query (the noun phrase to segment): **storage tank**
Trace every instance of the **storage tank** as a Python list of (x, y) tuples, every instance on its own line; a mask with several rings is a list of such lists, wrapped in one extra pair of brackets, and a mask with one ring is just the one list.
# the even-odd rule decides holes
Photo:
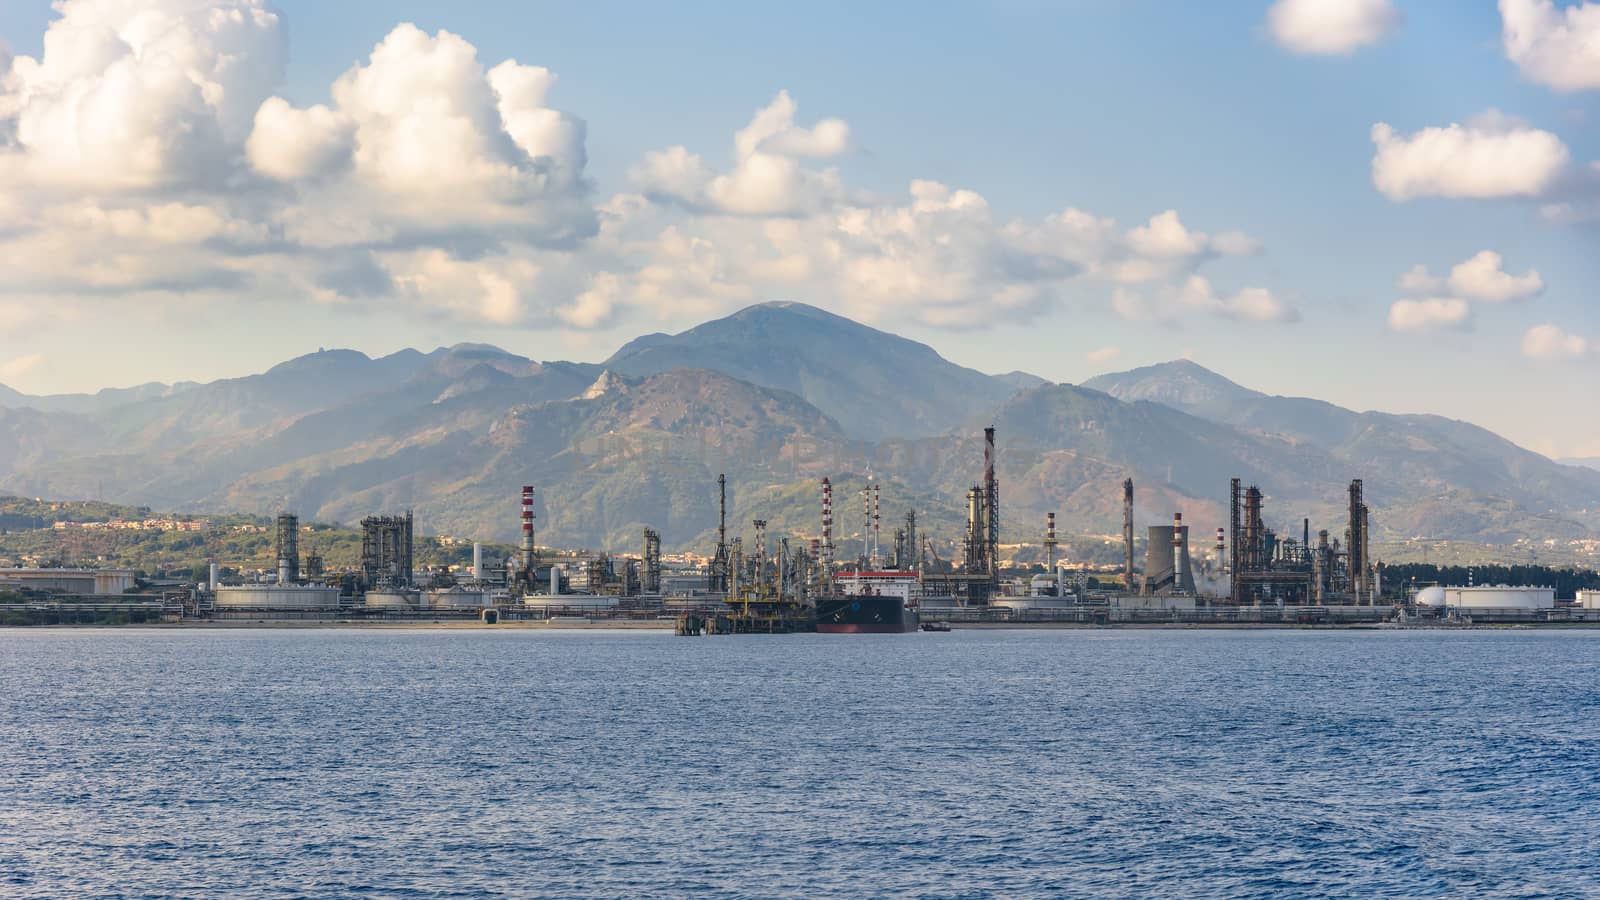
[(1444, 589), (1446, 606), (1463, 609), (1510, 609), (1525, 610), (1554, 609), (1554, 588), (1495, 586), (1476, 586), (1472, 587), (1450, 587)]
[(1445, 588), (1438, 586), (1430, 586), (1417, 592), (1414, 598), (1415, 603), (1420, 606), (1437, 607), (1443, 607), (1446, 602)]
[(619, 598), (607, 595), (590, 595), (569, 594), (552, 597), (548, 595), (528, 595), (523, 598), (524, 607), (538, 610), (561, 609), (600, 611), (617, 606), (620, 602)]
[(485, 592), (457, 587), (446, 589), (431, 590), (424, 593), (423, 599), (426, 607), (437, 609), (480, 609), (493, 605), (488, 602), (489, 598)]
[(418, 608), (420, 601), (420, 595), (416, 592), (400, 590), (380, 590), (378, 591), (368, 591), (364, 596), (364, 604), (369, 609), (407, 609)]
[(1600, 590), (1579, 590), (1576, 595), (1576, 607), (1587, 610), (1596, 609), (1600, 609)]
[(310, 585), (257, 585), (219, 586), (215, 593), (215, 605), (220, 608), (241, 608), (283, 610), (336, 610), (339, 605), (339, 592), (338, 588)]

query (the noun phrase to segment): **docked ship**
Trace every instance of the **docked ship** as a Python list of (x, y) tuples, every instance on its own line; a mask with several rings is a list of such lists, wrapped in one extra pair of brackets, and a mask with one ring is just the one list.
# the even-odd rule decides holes
[(835, 590), (819, 597), (816, 604), (817, 632), (824, 633), (905, 633), (917, 631), (919, 626), (918, 601), (920, 593), (919, 579), (914, 572), (888, 570), (843, 572), (835, 577)]

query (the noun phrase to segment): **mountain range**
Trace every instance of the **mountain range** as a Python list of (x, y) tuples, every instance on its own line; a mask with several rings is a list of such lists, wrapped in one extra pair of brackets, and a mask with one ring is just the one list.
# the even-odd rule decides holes
[(1376, 537), (1509, 543), (1518, 539), (1571, 540), (1600, 535), (1600, 470), (1554, 462), (1470, 424), (1434, 416), (1351, 411), (1314, 399), (1278, 397), (1247, 389), (1189, 361), (1175, 361), (1067, 386), (1018, 372), (994, 376), (956, 365), (925, 345), (801, 304), (762, 304), (676, 334), (635, 338), (603, 363), (540, 362), (491, 346), (470, 344), (373, 358), (351, 350), (323, 350), (241, 378), (38, 398), (0, 387), (0, 491), (53, 498), (97, 498), (164, 509), (272, 513), (287, 509), (318, 520), (351, 523), (367, 514), (416, 508), (426, 530), (468, 538), (514, 539), (519, 485), (535, 484), (540, 543), (633, 550), (645, 525), (658, 528), (668, 546), (705, 548), (716, 523), (716, 475), (729, 475), (732, 526), (763, 517), (774, 535), (814, 536), (818, 530), (818, 479), (828, 475), (836, 483), (836, 532), (857, 539), (863, 531), (859, 489), (879, 483), (886, 517), (894, 523), (911, 506), (943, 555), (960, 535), (965, 490), (981, 476), (981, 427), (996, 425), (1006, 540), (1036, 540), (1046, 511), (1055, 511), (1064, 533), (1111, 534), (1121, 530), (1120, 481), (1136, 480), (1139, 521), (1164, 522), (1178, 509), (1202, 532), (1225, 522), (1228, 478), (1238, 476), (1263, 487), (1270, 524), (1296, 532), (1302, 515), (1339, 535), (1348, 479), (1364, 478)]

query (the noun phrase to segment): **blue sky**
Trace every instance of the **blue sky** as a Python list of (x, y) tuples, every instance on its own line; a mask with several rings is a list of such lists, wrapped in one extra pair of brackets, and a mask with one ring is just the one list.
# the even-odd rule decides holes
[[(1259, 390), (1321, 397), (1350, 407), (1436, 413), (1474, 421), (1551, 455), (1600, 455), (1600, 422), (1584, 408), (1600, 377), (1600, 132), (1600, 62), (1581, 54), (1587, 27), (1600, 36), (1600, 5), (1516, 0), (1539, 40), (1516, 60), (1497, 4), (1350, 0), (1371, 22), (1319, 21), (1319, 0), (1292, 0), (1317, 35), (1369, 27), (1347, 47), (1308, 49), (1273, 24), (1272, 2), (1213, 4), (1162, 2), (736, 5), (219, 1), (208, 5), (277, 15), (237, 44), (259, 58), (287, 52), (211, 105), (233, 133), (202, 149), (165, 146), (134, 172), (118, 160), (63, 158), (92, 139), (53, 136), (65, 84), (106, 85), (114, 60), (32, 76), (11, 166), (0, 171), (18, 201), (0, 230), (0, 262), (32, 270), (0, 295), (0, 381), (33, 393), (243, 374), (324, 345), (374, 352), (483, 339), (538, 358), (602, 359), (634, 333), (681, 328), (761, 299), (802, 299), (927, 342), (955, 361), (993, 372), (1021, 368), (1062, 382), (1185, 355)], [(582, 124), (582, 138), (539, 130), (511, 163), (527, 172), (537, 143), (572, 176), (561, 182), (427, 185), (427, 171), (447, 171), (493, 142), (440, 146), (430, 169), (353, 150), (419, 133), (396, 121), (383, 89), (429, 71), (443, 97), (493, 96), (470, 72), (422, 64), (442, 29), (458, 36), (485, 71), (510, 58), (558, 78), (529, 109)], [(71, 20), (124, 35), (142, 66), (154, 57), (128, 23), (87, 8), (13, 0), (0, 9), (0, 37), (16, 56), (43, 59), (45, 30)], [(1456, 122), (1500, 156), (1397, 156), (1404, 185), (1380, 191), (1374, 176), (1374, 124), (1387, 122), (1403, 142)], [(783, 166), (783, 180), (744, 181), (734, 136), (785, 91), (795, 107), (754, 155)], [(377, 236), (308, 237), (294, 229), (341, 219), (384, 223)], [(152, 0), (146, 12), (178, 24), (207, 3)], [(1489, 280), (1448, 279), (1451, 269), (1487, 250)], [(255, 108), (271, 95), (287, 110), (269, 141)], [(121, 100), (147, 121), (163, 121), (162, 96)], [(369, 76), (342, 101), (331, 86), (355, 66)], [(1170, 210), (1182, 230), (1132, 234)], [(1396, 279), (1421, 264), (1432, 282), (1402, 290)], [(77, 234), (65, 270), (40, 263)], [(1068, 208), (1098, 224), (1064, 238)], [(421, 30), (374, 57), (403, 21)], [(326, 130), (301, 112), (320, 103), (332, 109)], [(849, 138), (832, 141), (817, 122), (838, 119)], [(949, 188), (913, 201), (914, 179)], [(1396, 302), (1437, 301), (1397, 320)], [(153, 224), (181, 203), (184, 227)], [(0, 164), (5, 160), (7, 107), (0, 98)], [(97, 164), (118, 177), (85, 179)], [(195, 224), (209, 210), (227, 224)]]

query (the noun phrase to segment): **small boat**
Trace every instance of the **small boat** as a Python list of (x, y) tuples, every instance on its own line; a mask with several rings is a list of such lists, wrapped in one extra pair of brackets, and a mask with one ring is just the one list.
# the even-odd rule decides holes
[(925, 632), (951, 632), (951, 624), (947, 621), (937, 620), (923, 621), (920, 626), (921, 630)]

